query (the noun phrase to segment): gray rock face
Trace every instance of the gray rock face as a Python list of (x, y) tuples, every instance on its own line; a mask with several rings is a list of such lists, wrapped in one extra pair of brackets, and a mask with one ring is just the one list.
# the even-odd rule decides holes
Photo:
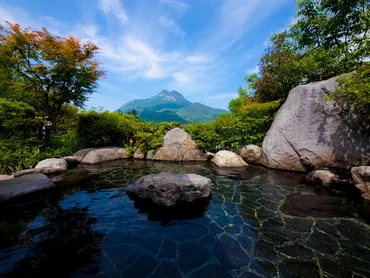
[(355, 167), (351, 169), (351, 173), (354, 183), (355, 186), (363, 193), (362, 196), (365, 199), (370, 200), (370, 166), (361, 166), (359, 167)]
[(11, 175), (0, 175), (0, 181), (2, 180), (6, 180), (11, 179), (14, 177)]
[(147, 160), (155, 160), (155, 151), (148, 151), (146, 157)]
[(13, 174), (14, 178), (20, 177), (26, 175), (38, 173), (38, 169), (25, 169), (27, 170), (22, 170), (17, 172)]
[(235, 153), (230, 151), (224, 150), (220, 151), (218, 151), (212, 159), (211, 162), (215, 164), (216, 166), (221, 167), (244, 167), (249, 165), (244, 161), (242, 157)]
[(164, 137), (164, 142), (162, 147), (157, 150), (155, 156), (155, 160), (170, 161), (206, 161), (206, 157), (201, 153), (196, 144), (188, 133), (183, 130), (178, 128), (174, 128), (166, 133)]
[(141, 152), (140, 150), (136, 150), (134, 154), (134, 159), (145, 159), (145, 153)]
[(35, 168), (37, 171), (37, 172), (46, 174), (48, 173), (63, 172), (67, 170), (68, 169), (68, 165), (66, 161), (64, 159), (60, 159), (53, 158), (49, 159), (46, 159), (41, 161), (37, 164)]
[(90, 149), (89, 151), (85, 150), (79, 151), (82, 153), (77, 153), (73, 156), (80, 158), (84, 153), (85, 155), (82, 160), (81, 163), (88, 164), (94, 164), (106, 161), (129, 158), (133, 155), (127, 152), (125, 148), (100, 148), (98, 149)]
[(83, 149), (76, 152), (73, 156), (76, 157), (76, 158), (78, 162), (82, 162), (86, 155), (92, 150), (94, 150), (94, 148), (85, 148), (87, 149)]
[(259, 163), (262, 155), (262, 150), (259, 146), (250, 144), (243, 147), (240, 151), (240, 156), (245, 160), (250, 163)]
[(356, 117), (354, 113), (349, 113), (344, 111), (343, 107), (334, 101), (327, 101), (326, 98), (335, 91), (338, 85), (335, 77), (328, 80), (299, 86), (290, 91), (289, 95), (286, 101), (279, 111), (274, 121), (263, 142), (263, 164), (272, 168), (300, 171), (304, 172), (309, 168), (321, 168), (329, 166), (331, 167), (346, 168), (353, 166), (366, 165), (370, 159), (370, 139), (356, 122)]
[(194, 174), (181, 174), (161, 173), (159, 174), (152, 174), (145, 176), (138, 180), (136, 184), (130, 185), (127, 189), (127, 193), (130, 195), (140, 199), (150, 199), (155, 204), (168, 207), (175, 206), (179, 201), (190, 202), (201, 199), (209, 198), (212, 190), (212, 182), (210, 179)]
[(16, 197), (24, 196), (24, 195), (35, 192), (48, 189), (54, 186), (53, 185), (52, 181), (43, 174), (31, 174), (29, 175), (25, 175), (20, 177), (7, 180), (0, 181), (0, 201), (6, 201)]
[(315, 170), (311, 172), (310, 172), (308, 176), (307, 177), (308, 180), (313, 182), (318, 183), (325, 186), (329, 186), (333, 184), (338, 178), (338, 176), (330, 171), (328, 170)]

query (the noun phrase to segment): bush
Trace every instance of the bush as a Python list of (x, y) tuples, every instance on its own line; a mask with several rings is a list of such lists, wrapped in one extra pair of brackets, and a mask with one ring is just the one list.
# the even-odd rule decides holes
[(78, 139), (82, 147), (122, 146), (129, 144), (130, 139), (133, 139), (136, 132), (141, 129), (142, 123), (136, 117), (129, 115), (116, 112), (110, 112), (108, 111), (100, 112), (89, 110), (91, 111), (83, 111), (78, 115), (77, 133)]
[(240, 107), (240, 111), (236, 114), (224, 114), (216, 118), (213, 122), (204, 124), (196, 123), (185, 125), (184, 128), (192, 137), (196, 142), (199, 148), (205, 152), (210, 151), (214, 152), (223, 149), (229, 149), (234, 150), (246, 144), (255, 144), (261, 146), (265, 135), (270, 127), (274, 118), (275, 113), (280, 106), (280, 101), (272, 101), (274, 102), (262, 103), (250, 102), (249, 104), (245, 104)]
[(29, 105), (23, 102), (17, 101), (13, 101), (8, 99), (0, 98), (0, 136), (5, 138), (9, 138), (13, 136), (17, 136), (22, 138), (26, 138), (36, 136), (38, 128), (40, 124), (39, 120), (35, 119), (36, 113), (35, 109)]
[(163, 122), (159, 123), (149, 122), (142, 122), (141, 130), (138, 130), (135, 135), (135, 147), (143, 152), (147, 152), (151, 150), (154, 150), (162, 145), (163, 141), (163, 137), (167, 131), (173, 128), (180, 126), (180, 124), (175, 122), (176, 123)]

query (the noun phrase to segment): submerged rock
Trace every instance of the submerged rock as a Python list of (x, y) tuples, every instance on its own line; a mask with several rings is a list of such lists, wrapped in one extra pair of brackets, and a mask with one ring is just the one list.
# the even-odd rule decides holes
[(37, 171), (37, 172), (46, 174), (59, 172), (63, 172), (67, 170), (68, 169), (68, 165), (66, 161), (67, 160), (62, 159), (53, 158), (49, 159), (46, 159), (41, 161), (37, 164), (35, 168)]
[(308, 180), (312, 182), (318, 183), (321, 185), (330, 187), (333, 183), (335, 183), (338, 178), (338, 176), (330, 171), (328, 170), (317, 170), (310, 172), (307, 177)]
[(249, 165), (244, 161), (242, 157), (235, 153), (230, 151), (224, 150), (217, 152), (210, 162), (214, 163), (216, 166), (221, 167), (244, 167)]
[(188, 133), (183, 130), (179, 128), (174, 128), (166, 133), (164, 139), (163, 146), (156, 151), (154, 160), (169, 161), (206, 161), (206, 158), (198, 148), (195, 142)]
[(355, 167), (351, 169), (351, 172), (354, 183), (355, 186), (363, 193), (362, 196), (365, 199), (370, 200), (370, 166), (361, 166), (359, 167)]
[(245, 160), (250, 163), (260, 163), (260, 161), (262, 154), (262, 150), (259, 146), (250, 144), (243, 147), (240, 151), (240, 156)]
[(47, 177), (43, 174), (29, 174), (31, 175), (26, 175), (16, 178), (5, 180), (0, 181), (0, 201), (6, 201), (16, 197), (24, 196), (24, 195), (39, 191), (48, 189), (53, 187), (53, 182)]
[(370, 150), (369, 137), (358, 122), (354, 111), (348, 112), (339, 104), (335, 101), (328, 101), (327, 97), (337, 90), (338, 85), (337, 78), (332, 78), (328, 80), (299, 86), (290, 91), (286, 101), (279, 111), (272, 125), (264, 139), (262, 148), (263, 154), (263, 165), (273, 168), (300, 171), (304, 172), (308, 170), (326, 167), (348, 168), (365, 164), (370, 160)]
[(169, 207), (174, 206), (180, 201), (189, 203), (198, 200), (206, 199), (210, 197), (212, 189), (212, 182), (210, 179), (194, 174), (181, 174), (161, 173), (159, 174), (152, 174), (145, 176), (138, 180), (136, 184), (128, 186), (127, 191), (129, 196), (135, 199), (143, 199), (150, 200), (157, 205)]
[[(88, 164), (94, 164), (106, 161), (129, 158), (133, 156), (124, 148), (120, 148), (112, 147), (113, 148), (108, 148), (90, 149), (85, 155), (81, 162), (81, 163)], [(77, 153), (74, 155), (78, 157), (81, 156), (86, 152), (83, 149), (80, 154)]]
[(325, 218), (332, 217), (354, 217), (356, 214), (356, 210), (353, 206), (349, 204), (347, 199), (345, 198), (323, 194), (322, 195), (306, 194), (292, 194), (288, 195), (281, 207), (281, 211), (286, 214), (294, 216), (303, 217)]

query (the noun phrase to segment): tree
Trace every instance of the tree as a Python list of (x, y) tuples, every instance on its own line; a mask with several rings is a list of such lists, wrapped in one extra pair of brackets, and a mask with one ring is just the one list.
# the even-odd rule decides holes
[(286, 31), (278, 34), (273, 35), (270, 39), (272, 45), (267, 48), (265, 55), (261, 58), (259, 66), (259, 78), (256, 80), (254, 85), (255, 89), (255, 96), (258, 101), (263, 102), (268, 102), (286, 98), (290, 90), (301, 83), (303, 79), (303, 74), (299, 66), (298, 62), (301, 56), (301, 55), (294, 50), (293, 45)]
[(330, 51), (333, 56), (334, 53), (337, 61), (337, 71), (333, 74), (350, 72), (363, 63), (364, 59), (370, 57), (370, 39), (368, 34), (370, 29), (370, 0), (298, 0), (297, 11), (298, 21), (290, 29), (290, 33), (296, 42), (299, 50), (307, 53), (313, 50), (322, 49), (320, 50)]
[(28, 92), (35, 100), (37, 108), (54, 124), (54, 128), (57, 129), (55, 123), (64, 103), (71, 103), (81, 108), (90, 95), (98, 88), (97, 80), (106, 73), (100, 68), (100, 64), (93, 59), (99, 48), (94, 44), (89, 42), (83, 43), (78, 39), (71, 36), (65, 38), (51, 35), (44, 27), (41, 31), (34, 31), (29, 28), (23, 29), (17, 24), (7, 23), (8, 27), (6, 28), (0, 25), (0, 64), (4, 69), (8, 69), (12, 74), (12, 86), (15, 88), (22, 88), (23, 92)]

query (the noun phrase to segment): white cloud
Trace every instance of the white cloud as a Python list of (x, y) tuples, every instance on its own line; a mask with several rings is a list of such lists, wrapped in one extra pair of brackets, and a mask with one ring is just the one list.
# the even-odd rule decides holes
[(128, 21), (128, 17), (125, 10), (122, 7), (119, 0), (99, 0), (99, 5), (101, 10), (106, 14), (112, 13), (120, 23), (124, 23)]
[(166, 28), (170, 31), (181, 36), (183, 38), (185, 35), (186, 34), (181, 28), (173, 19), (163, 15), (159, 17), (158, 21), (160, 25)]
[(187, 10), (190, 6), (190, 5), (179, 0), (160, 0), (158, 1), (162, 4), (167, 4), (180, 11), (184, 11)]

